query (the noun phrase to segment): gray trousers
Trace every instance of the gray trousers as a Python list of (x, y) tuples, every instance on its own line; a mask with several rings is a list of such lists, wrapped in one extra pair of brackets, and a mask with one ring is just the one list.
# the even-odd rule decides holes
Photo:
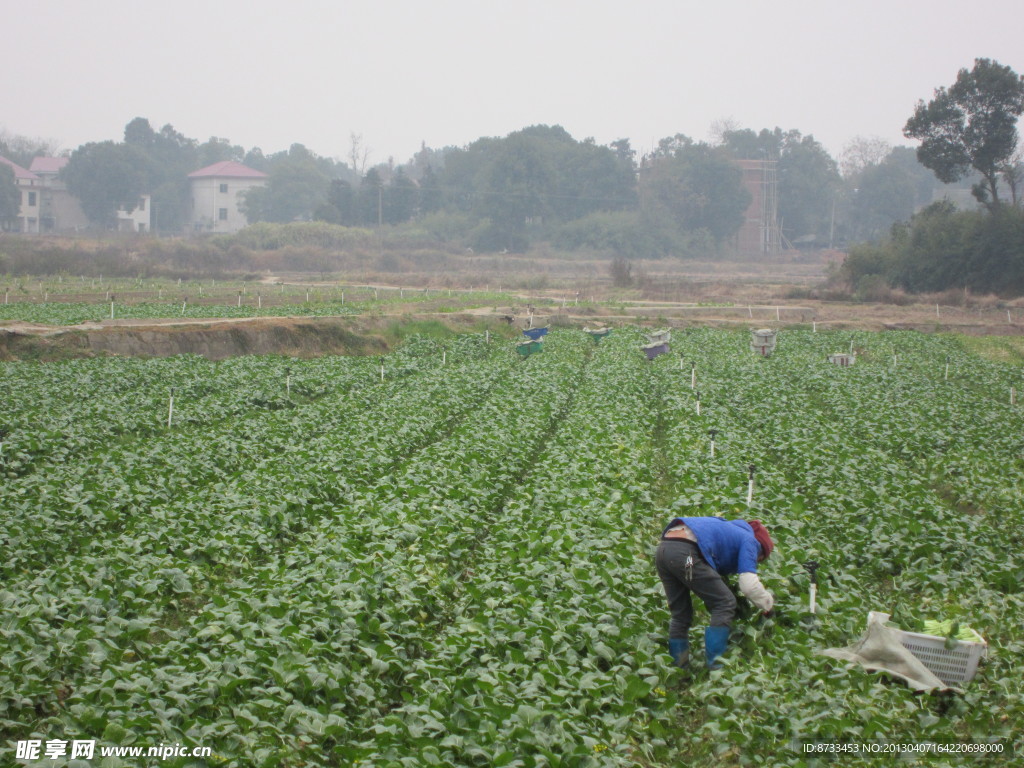
[(710, 613), (710, 626), (729, 626), (735, 614), (737, 603), (736, 598), (720, 574), (709, 565), (702, 555), (696, 543), (683, 539), (669, 539), (660, 541), (656, 556), (656, 566), (666, 595), (671, 616), (669, 638), (687, 638), (692, 619), (691, 591), (703, 601)]

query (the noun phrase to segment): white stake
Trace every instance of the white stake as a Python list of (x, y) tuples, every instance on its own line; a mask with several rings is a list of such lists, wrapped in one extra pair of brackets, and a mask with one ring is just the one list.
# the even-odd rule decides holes
[(115, 314), (114, 303), (115, 302), (111, 301), (110, 308), (110, 319), (114, 319)]
[(754, 487), (754, 480), (755, 466), (750, 464), (749, 471), (749, 478), (747, 499), (747, 503), (749, 506), (752, 502)]
[(748, 305), (748, 317), (752, 318), (752, 309), (750, 305)]
[(813, 331), (815, 334), (816, 332), (816, 321), (812, 321)]
[(381, 364), (380, 374), (382, 383), (384, 381), (384, 377), (385, 373), (384, 366), (385, 365)]
[(345, 303), (345, 294), (343, 290), (341, 293), (341, 304), (344, 305)]
[(776, 310), (777, 320), (780, 320), (780, 309), (777, 305)]
[(307, 289), (306, 293), (306, 297), (305, 300), (307, 304), (309, 301), (309, 292)]
[(695, 365), (691, 367), (691, 389), (695, 389), (696, 379), (696, 370)]
[(170, 428), (172, 424), (172, 420), (174, 408), (174, 391), (172, 387), (170, 395), (167, 424), (168, 428)]
[(1012, 323), (1011, 313), (1010, 310), (1007, 310), (1007, 321), (1008, 323)]
[(261, 295), (262, 294), (258, 293), (258, 309), (261, 309), (262, 303)]
[(442, 354), (442, 364), (443, 366), (446, 365), (446, 351), (443, 351)]
[(485, 330), (485, 343), (490, 343), (490, 341), (489, 330)]
[(183, 301), (182, 307), (181, 309), (181, 313), (182, 317), (185, 313), (186, 307), (187, 302)]
[(936, 304), (936, 316), (939, 317), (940, 317), (940, 311), (939, 304)]

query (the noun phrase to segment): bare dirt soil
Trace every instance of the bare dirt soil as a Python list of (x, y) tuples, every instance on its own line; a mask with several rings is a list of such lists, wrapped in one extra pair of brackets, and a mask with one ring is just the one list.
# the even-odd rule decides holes
[[(634, 263), (631, 285), (612, 285), (607, 260), (530, 257), (467, 257), (456, 272), (361, 273), (336, 279), (305, 273), (267, 273), (259, 276), (259, 284), (333, 291), (351, 284), (392, 291), (392, 298), (367, 315), (312, 318), (307, 317), (116, 319), (60, 327), (0, 320), (0, 359), (54, 359), (102, 354), (156, 356), (190, 353), (217, 359), (240, 354), (379, 354), (389, 348), (388, 326), (417, 321), (439, 321), (455, 329), (484, 328), (514, 336), (527, 325), (573, 327), (602, 325), (695, 326), (884, 330), (907, 329), (978, 336), (1024, 336), (1024, 301), (950, 294), (933, 297), (896, 297), (901, 303), (830, 301), (815, 298), (842, 254), (821, 253), (810, 256), (790, 254), (771, 261), (743, 262), (661, 260)], [(423, 301), (393, 301), (396, 289), (455, 288), (456, 294)], [(267, 303), (294, 300), (268, 290)], [(483, 295), (505, 303), (480, 306)], [(147, 300), (124, 293), (123, 301)], [(95, 300), (77, 295), (63, 301)], [(222, 303), (224, 298), (206, 297), (205, 302)], [(488, 293), (459, 294), (469, 289)]]

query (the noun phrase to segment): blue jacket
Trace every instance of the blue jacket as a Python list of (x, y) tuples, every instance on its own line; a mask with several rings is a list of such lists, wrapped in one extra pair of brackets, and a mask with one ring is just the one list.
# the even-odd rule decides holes
[(758, 557), (761, 553), (761, 547), (754, 535), (751, 527), (745, 520), (729, 520), (713, 517), (687, 517), (675, 518), (666, 526), (665, 530), (678, 522), (684, 522), (695, 535), (699, 549), (709, 565), (721, 574), (756, 573)]

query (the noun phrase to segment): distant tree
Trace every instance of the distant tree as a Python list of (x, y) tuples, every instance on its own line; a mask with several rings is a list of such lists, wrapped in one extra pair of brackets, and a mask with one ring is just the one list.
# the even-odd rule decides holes
[(419, 210), (425, 214), (436, 212), (443, 207), (444, 199), (438, 174), (434, 170), (432, 166), (427, 165), (422, 172), (419, 185)]
[(619, 287), (630, 287), (633, 283), (632, 266), (632, 262), (624, 258), (619, 257), (612, 260), (609, 267), (609, 272), (614, 286)]
[(908, 221), (916, 209), (915, 181), (908, 170), (895, 163), (882, 162), (868, 166), (859, 171), (851, 180), (857, 185), (844, 196), (849, 202), (850, 235), (855, 241), (874, 240), (887, 234), (893, 224), (900, 221)]
[(241, 146), (231, 145), (229, 140), (225, 138), (212, 137), (207, 141), (197, 147), (199, 167), (205, 167), (220, 162), (229, 161), (244, 163), (246, 152)]
[(915, 149), (907, 147), (892, 147), (886, 156), (879, 161), (869, 159), (874, 153), (873, 149), (847, 166), (849, 175), (844, 176), (839, 197), (840, 206), (837, 215), (836, 231), (839, 242), (858, 242), (881, 239), (888, 234), (893, 224), (908, 221), (915, 212), (933, 201), (936, 179), (932, 173), (917, 161)]
[(5, 163), (0, 163), (0, 224), (7, 224), (16, 219), (20, 211), (21, 195), (21, 190), (17, 187), (14, 170)]
[(622, 168), (627, 169), (631, 172), (635, 172), (635, 162), (636, 152), (632, 149), (628, 137), (611, 142), (609, 146), (615, 155)]
[(315, 218), (332, 223), (351, 227), (355, 222), (354, 192), (351, 185), (348, 181), (340, 179), (332, 179), (330, 185), (325, 204), (318, 209)]
[(475, 213), (491, 222), (486, 236), (477, 245), (492, 250), (506, 249), (516, 251), (523, 250), (528, 244), (527, 226), (539, 226), (553, 212), (550, 206), (556, 182), (556, 170), (545, 150), (545, 138), (522, 131), (512, 134), (500, 142), (489, 155), (485, 166), (477, 181), (476, 189), (477, 201)]
[(841, 180), (836, 162), (812, 135), (802, 136), (798, 132), (790, 131), (784, 140), (778, 166), (778, 214), (783, 232), (791, 240), (808, 235), (814, 235), (819, 243), (828, 241)]
[(404, 172), (401, 168), (398, 168), (387, 188), (384, 214), (386, 223), (395, 224), (407, 221), (413, 217), (416, 209), (418, 194), (417, 185)]
[(252, 188), (245, 193), (242, 208), (248, 221), (287, 222), (312, 218), (326, 201), (331, 179), (321, 169), (318, 157), (301, 144), (293, 144), (288, 151), (277, 154), (267, 160), (270, 167), (268, 181), (265, 186)]
[(268, 159), (258, 146), (249, 150), (242, 161), (244, 165), (259, 171), (266, 173), (270, 171), (270, 164)]
[(363, 178), (358, 189), (356, 205), (357, 223), (365, 225), (377, 225), (383, 217), (383, 192), (384, 186), (379, 169), (371, 168)]
[(169, 123), (158, 132), (153, 130), (148, 120), (138, 117), (127, 123), (124, 134), (124, 144), (138, 151), (145, 159), (145, 192), (150, 194), (152, 199), (154, 229), (165, 231), (178, 231), (183, 227), (188, 215), (191, 198), (187, 174), (197, 168), (197, 157), (196, 142), (175, 130)]
[(1018, 138), (1016, 120), (1024, 111), (1024, 78), (1009, 68), (989, 59), (976, 59), (972, 70), (961, 69), (955, 82), (950, 88), (938, 88), (930, 102), (920, 101), (904, 128), (904, 136), (922, 141), (917, 153), (919, 160), (943, 182), (954, 182), (964, 177), (972, 168), (981, 174), (982, 182), (973, 186), (972, 193), (992, 211), (1000, 206), (999, 180), (1014, 172), (1014, 159)]
[(726, 152), (704, 143), (694, 144), (677, 136), (662, 141), (655, 157), (641, 174), (640, 195), (642, 210), (649, 219), (663, 219), (669, 221), (680, 231), (689, 232), (705, 229), (718, 243), (735, 234), (742, 225), (745, 212), (751, 201), (750, 193), (743, 187), (741, 170)]
[(371, 152), (370, 148), (365, 145), (361, 134), (350, 132), (349, 166), (358, 179), (362, 179), (365, 175)]
[(29, 137), (10, 133), (6, 131), (0, 131), (0, 155), (22, 167), (29, 168), (33, 159), (37, 157), (48, 157), (57, 156), (60, 151), (59, 146), (56, 140)]
[(803, 136), (799, 130), (784, 131), (777, 127), (772, 130), (764, 129), (757, 133), (749, 129), (726, 131), (723, 135), (723, 146), (740, 159), (777, 160), (778, 200), (778, 217), (784, 233), (790, 240), (810, 236), (821, 242), (827, 242), (833, 222), (833, 206), (838, 205), (841, 180), (836, 162), (813, 136)]
[(101, 226), (111, 226), (116, 223), (116, 211), (120, 205), (132, 210), (137, 205), (140, 195), (147, 191), (147, 173), (148, 157), (138, 146), (107, 141), (85, 144), (74, 151), (62, 173), (70, 192), (79, 199), (84, 213), (94, 223)]
[(878, 137), (868, 137), (858, 136), (847, 142), (839, 156), (839, 168), (843, 178), (849, 178), (855, 176), (869, 167), (881, 164), (890, 154), (893, 148), (891, 143)]

